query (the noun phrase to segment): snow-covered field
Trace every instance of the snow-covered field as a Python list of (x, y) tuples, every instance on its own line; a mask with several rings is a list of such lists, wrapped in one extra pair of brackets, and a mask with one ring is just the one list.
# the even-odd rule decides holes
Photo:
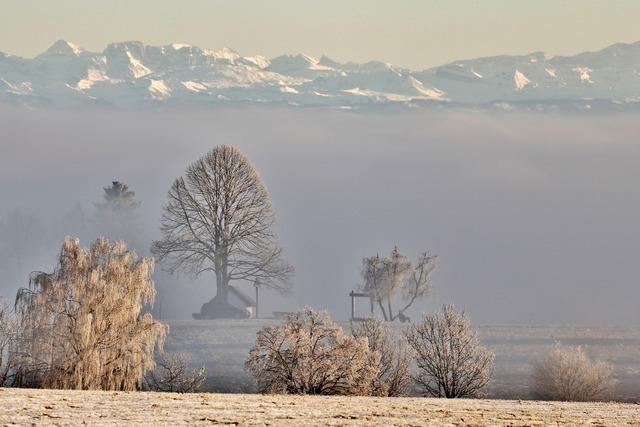
[[(640, 401), (640, 328), (600, 328), (556, 326), (482, 326), (477, 328), (481, 342), (496, 353), (493, 379), (486, 391), (487, 397), (503, 399), (532, 399), (529, 384), (532, 363), (537, 358), (542, 358), (556, 342), (568, 345), (581, 345), (591, 357), (611, 363), (614, 367), (614, 378), (618, 381), (615, 394), (616, 400), (630, 402)], [(243, 368), (243, 364), (260, 328), (278, 321), (249, 319), (245, 320), (170, 321), (170, 331), (165, 347), (169, 352), (183, 352), (193, 367), (205, 365), (207, 369), (206, 391), (218, 392), (251, 393), (256, 391), (253, 381)], [(401, 333), (403, 325), (393, 324), (397, 333)], [(348, 331), (350, 325), (346, 322), (341, 325)], [(414, 390), (413, 394), (419, 394), (419, 390)]]
[(0, 424), (5, 425), (159, 425), (173, 425), (307, 426), (311, 425), (348, 426), (443, 426), (539, 426), (546, 425), (615, 426), (640, 426), (640, 406), (636, 404), (543, 402), (535, 401), (473, 400), (455, 400), (416, 398), (390, 398), (289, 396), (226, 394), (179, 394), (135, 392), (128, 393), (16, 389), (0, 389)]

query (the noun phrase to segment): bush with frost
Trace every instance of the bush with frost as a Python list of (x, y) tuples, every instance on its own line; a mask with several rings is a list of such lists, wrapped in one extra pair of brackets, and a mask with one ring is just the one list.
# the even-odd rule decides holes
[(475, 332), (471, 330), (470, 323), (464, 314), (456, 312), (452, 305), (444, 305), (442, 317), (436, 314), (425, 315), (420, 323), (412, 325), (405, 334), (410, 345), (415, 352), (418, 374), (413, 378), (424, 390), (427, 394), (438, 397), (454, 398), (471, 397), (477, 396), (491, 379), (494, 354), (480, 345)]
[(563, 346), (558, 344), (553, 347), (545, 358), (536, 362), (533, 367), (532, 384), (534, 394), (537, 398), (547, 400), (576, 401), (607, 401), (612, 399), (615, 384), (611, 377), (612, 371), (612, 366), (604, 362), (592, 361), (581, 347)]
[(369, 349), (367, 338), (363, 337), (357, 338), (344, 334), (340, 326), (330, 319), (328, 313), (306, 308), (295, 313), (288, 315), (280, 325), (266, 327), (257, 333), (257, 338), (245, 364), (246, 368), (255, 378), (262, 392), (271, 393), (341, 395), (368, 395), (372, 393), (372, 385), (378, 373), (379, 354)]
[(411, 381), (410, 375), (411, 351), (404, 339), (394, 336), (393, 332), (378, 319), (368, 318), (361, 322), (355, 323), (352, 327), (352, 333), (355, 338), (367, 337), (369, 349), (379, 354), (379, 362), (376, 368), (377, 372), (372, 385), (372, 394), (379, 396), (399, 396), (404, 395)]

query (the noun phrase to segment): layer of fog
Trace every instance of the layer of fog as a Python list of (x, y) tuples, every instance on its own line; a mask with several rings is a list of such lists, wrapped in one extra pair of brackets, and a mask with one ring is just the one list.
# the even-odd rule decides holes
[[(395, 244), (412, 259), (426, 249), (439, 256), (438, 270), (434, 276), (434, 296), (411, 311), (412, 318), (447, 301), (464, 308), (477, 323), (531, 323), (620, 324), (640, 322), (637, 257), (640, 252), (640, 193), (636, 188), (640, 178), (640, 119), (636, 116), (596, 116), (502, 115), (418, 112), (357, 114), (333, 111), (254, 109), (183, 113), (156, 112), (150, 113), (28, 111), (1, 107), (0, 111), (0, 294), (11, 300), (32, 270), (51, 270), (64, 234), (79, 235), (85, 244), (99, 233), (88, 221), (103, 190), (114, 178), (128, 183), (142, 203), (140, 235), (130, 236), (141, 253), (158, 234), (157, 227), (167, 188), (186, 166), (218, 143), (238, 145), (258, 168), (270, 191), (278, 221), (277, 228), (287, 259), (296, 267), (295, 293), (282, 302), (272, 294), (264, 310), (289, 310), (304, 305), (328, 309), (338, 318), (347, 318), (349, 310), (348, 292), (360, 284), (361, 257), (390, 251)], [(187, 318), (215, 293), (213, 278), (173, 277), (159, 273), (156, 278), (165, 318)]]

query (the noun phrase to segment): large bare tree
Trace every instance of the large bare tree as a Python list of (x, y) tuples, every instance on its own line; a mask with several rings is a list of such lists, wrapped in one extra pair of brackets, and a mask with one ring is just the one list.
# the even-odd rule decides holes
[(276, 243), (276, 236), (273, 230), (274, 216), (267, 191), (256, 169), (237, 148), (227, 145), (220, 145), (188, 167), (184, 176), (175, 180), (168, 193), (168, 201), (164, 208), (161, 224), (163, 238), (152, 245), (152, 252), (173, 271), (180, 269), (199, 275), (206, 272), (215, 273), (217, 290), (216, 297), (201, 309), (200, 317), (234, 317), (238, 310), (228, 303), (228, 289), (231, 281), (242, 280), (257, 282), (262, 286), (284, 291), (289, 288), (289, 281), (294, 269), (282, 259), (282, 250)]
[[(435, 268), (436, 257), (425, 253), (421, 254), (416, 263), (411, 263), (406, 256), (402, 255), (396, 246), (389, 257), (381, 257), (377, 255), (372, 257), (364, 258), (362, 271), (363, 283), (362, 289), (369, 293), (380, 309), (385, 320), (392, 321), (399, 319), (403, 321), (409, 320), (404, 313), (418, 299), (429, 295), (431, 291), (430, 275)], [(393, 301), (401, 299), (402, 307), (397, 312), (393, 312)]]

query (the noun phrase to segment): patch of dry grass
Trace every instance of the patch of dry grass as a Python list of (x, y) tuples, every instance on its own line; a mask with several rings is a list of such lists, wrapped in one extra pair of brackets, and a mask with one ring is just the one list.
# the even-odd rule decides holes
[(640, 424), (640, 406), (635, 404), (554, 402), (415, 398), (339, 397), (315, 396), (216, 394), (184, 394), (129, 392), (95, 392), (19, 389), (0, 389), (0, 425), (27, 425), (38, 424), (66, 426), (71, 425), (166, 425), (301, 426), (376, 426), (383, 425), (406, 426), (538, 426), (549, 425), (612, 426), (636, 426)]

